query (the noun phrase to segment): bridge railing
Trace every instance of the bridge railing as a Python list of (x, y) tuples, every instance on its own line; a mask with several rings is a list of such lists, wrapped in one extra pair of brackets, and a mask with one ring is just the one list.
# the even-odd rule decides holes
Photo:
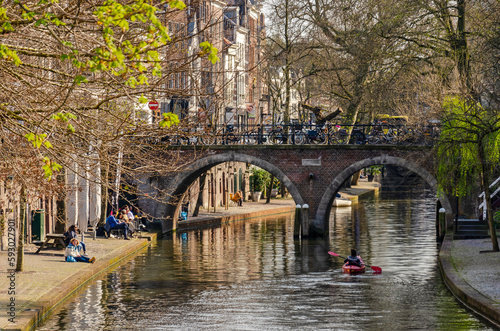
[[(493, 211), (494, 211), (500, 207), (500, 177), (499, 177), (489, 186), (490, 192), (493, 191), (490, 195), (491, 199), (492, 207)], [(487, 218), (487, 211), (486, 204), (485, 193), (484, 191), (478, 196), (480, 203), (478, 208), (479, 210), (480, 220), (486, 220)]]
[(195, 129), (180, 129), (174, 134), (155, 138), (155, 143), (168, 143), (172, 145), (187, 145), (191, 144), (208, 145), (239, 145), (267, 144), (274, 145), (289, 144), (293, 145), (312, 144), (326, 144), (330, 145), (341, 144), (370, 144), (379, 145), (383, 144), (398, 145), (433, 145), (439, 136), (439, 126), (418, 126), (381, 124), (361, 125), (329, 124), (321, 125), (307, 124), (267, 125), (219, 125), (199, 126)]

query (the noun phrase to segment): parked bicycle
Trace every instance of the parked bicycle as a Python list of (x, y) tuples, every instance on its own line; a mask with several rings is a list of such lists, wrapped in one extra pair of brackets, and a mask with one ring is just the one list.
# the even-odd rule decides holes
[(283, 126), (276, 126), (272, 128), (272, 129), (268, 134), (268, 143), (271, 144), (286, 144), (288, 139), (286, 135), (283, 130)]
[(305, 137), (305, 143), (310, 144), (326, 144), (328, 141), (328, 136), (329, 131), (327, 126), (325, 125), (319, 125), (312, 129), (307, 130)]

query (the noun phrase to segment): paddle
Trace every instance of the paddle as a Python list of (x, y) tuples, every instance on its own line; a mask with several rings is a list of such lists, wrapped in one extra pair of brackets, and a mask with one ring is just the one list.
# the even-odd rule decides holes
[[(365, 266), (370, 267), (374, 272), (374, 273), (378, 274), (382, 273), (382, 269), (380, 267), (376, 266), (372, 266), (365, 264)], [(333, 256), (340, 257), (344, 259), (346, 259), (346, 258), (342, 256), (335, 253), (336, 252), (329, 251), (328, 254)]]

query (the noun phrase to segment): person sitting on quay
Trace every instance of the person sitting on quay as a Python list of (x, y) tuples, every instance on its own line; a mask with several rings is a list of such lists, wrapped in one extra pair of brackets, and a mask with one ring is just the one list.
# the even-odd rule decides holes
[[(64, 234), (65, 238), (65, 240), (64, 240), (67, 247), (70, 243), (71, 239), (75, 238), (78, 239), (78, 235), (80, 232), (79, 228), (75, 225), (71, 225), (68, 229)], [(80, 242), (80, 244), (83, 249), (83, 256), (87, 256), (85, 243), (84, 242)]]
[(69, 244), (66, 248), (64, 256), (66, 262), (79, 262), (94, 263), (96, 259), (95, 257), (89, 258), (81, 255), (80, 252), (82, 249), (82, 247), (79, 242), (78, 239), (74, 238), (72, 239), (71, 239)]
[[(114, 229), (122, 229), (124, 234), (124, 238), (125, 240), (129, 240), (128, 235), (130, 231), (130, 230), (126, 222), (119, 220), (121, 219), (116, 219), (112, 214), (106, 219), (105, 230), (109, 236), (111, 230)], [(118, 217), (121, 218), (123, 217), (121, 213), (119, 213)]]

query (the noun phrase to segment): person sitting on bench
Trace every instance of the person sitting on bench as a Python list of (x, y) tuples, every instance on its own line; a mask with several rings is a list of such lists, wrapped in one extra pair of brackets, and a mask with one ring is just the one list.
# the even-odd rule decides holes
[(130, 230), (126, 222), (123, 222), (118, 220), (112, 215), (111, 215), (106, 219), (105, 230), (107, 232), (108, 236), (110, 235), (110, 231), (114, 229), (123, 229), (124, 239), (129, 241), (128, 234)]

